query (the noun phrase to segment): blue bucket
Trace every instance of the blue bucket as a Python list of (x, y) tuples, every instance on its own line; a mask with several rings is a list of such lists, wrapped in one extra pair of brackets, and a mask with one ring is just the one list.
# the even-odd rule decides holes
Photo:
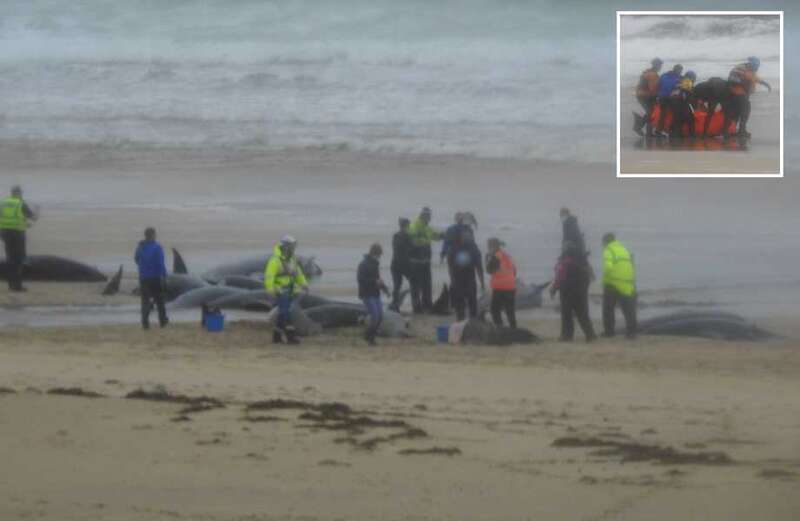
[(212, 332), (221, 332), (224, 328), (224, 315), (220, 312), (210, 312), (205, 315), (205, 326), (207, 331)]
[(450, 325), (441, 325), (436, 327), (437, 339), (440, 343), (447, 343), (449, 339), (449, 333)]

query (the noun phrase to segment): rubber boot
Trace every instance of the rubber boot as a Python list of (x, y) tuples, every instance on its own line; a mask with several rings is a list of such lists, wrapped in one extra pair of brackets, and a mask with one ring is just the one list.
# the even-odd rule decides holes
[(280, 329), (274, 327), (273, 332), (273, 344), (281, 344), (283, 343), (282, 332)]
[(287, 327), (286, 331), (287, 343), (290, 344), (296, 345), (300, 343), (295, 330), (293, 327)]

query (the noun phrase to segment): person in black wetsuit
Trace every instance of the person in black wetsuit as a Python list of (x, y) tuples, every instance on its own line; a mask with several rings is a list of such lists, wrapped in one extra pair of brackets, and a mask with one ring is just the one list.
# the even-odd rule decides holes
[(458, 320), (465, 320), (465, 307), (469, 308), (469, 318), (477, 318), (477, 294), (476, 277), (480, 283), (481, 291), (485, 291), (484, 273), (482, 255), (478, 247), (475, 243), (471, 229), (467, 228), (462, 230), (458, 237), (450, 246), (447, 257), (451, 280), (451, 296)]
[(562, 250), (568, 242), (574, 249), (574, 254), (581, 269), (587, 273), (583, 280), (585, 281), (587, 294), (589, 285), (596, 277), (593, 269), (588, 259), (590, 253), (586, 248), (584, 235), (579, 226), (577, 218), (566, 207), (562, 207), (560, 211), (560, 215), (562, 222)]
[(413, 245), (409, 230), (410, 221), (406, 218), (399, 218), (398, 222), (399, 226), (399, 231), (394, 234), (392, 243), (393, 247), (392, 258), (390, 266), (393, 284), (392, 301), (390, 308), (398, 312), (400, 303), (399, 298), (404, 277), (409, 281), (409, 287), (412, 283), (412, 272), (410, 260)]
[(578, 254), (586, 253), (584, 236), (579, 227), (577, 217), (572, 214), (568, 208), (562, 207), (560, 210), (560, 216), (562, 223), (562, 245), (568, 241), (575, 247)]

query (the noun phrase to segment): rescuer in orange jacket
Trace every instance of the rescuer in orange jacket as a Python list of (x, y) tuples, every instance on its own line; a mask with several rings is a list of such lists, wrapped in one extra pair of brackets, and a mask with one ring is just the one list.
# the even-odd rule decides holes
[(751, 136), (746, 128), (750, 113), (751, 106), (749, 97), (755, 90), (757, 84), (763, 84), (771, 93), (771, 86), (757, 76), (757, 72), (760, 66), (760, 60), (756, 57), (750, 56), (745, 63), (740, 64), (733, 68), (729, 75), (730, 93), (731, 102), (725, 115), (726, 119), (723, 127), (727, 133), (728, 121), (738, 119), (738, 135), (747, 137)]
[(516, 328), (515, 306), (516, 284), (516, 267), (510, 255), (503, 249), (504, 243), (497, 238), (493, 237), (487, 240), (486, 271), (491, 274), (490, 286), (492, 290), (491, 306), (490, 306), (492, 318), (495, 325), (502, 326), (502, 311), (504, 310), (510, 327)]
[(636, 96), (638, 101), (645, 111), (645, 117), (642, 121), (635, 123), (634, 130), (638, 135), (643, 135), (642, 128), (646, 125), (646, 130), (647, 136), (652, 136), (651, 113), (656, 104), (657, 100), (659, 77), (659, 72), (663, 63), (660, 58), (654, 58), (651, 62), (651, 67), (642, 72), (636, 91)]

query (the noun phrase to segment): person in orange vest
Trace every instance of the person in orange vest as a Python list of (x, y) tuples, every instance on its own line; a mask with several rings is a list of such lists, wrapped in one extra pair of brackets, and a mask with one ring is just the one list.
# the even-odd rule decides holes
[(634, 131), (639, 135), (644, 136), (642, 129), (646, 124), (646, 135), (649, 137), (653, 136), (651, 121), (651, 117), (652, 111), (656, 104), (658, 91), (659, 75), (663, 62), (660, 58), (654, 58), (651, 62), (651, 68), (644, 70), (640, 76), (639, 83), (636, 90), (636, 96), (638, 101), (645, 111), (645, 118), (634, 126)]
[(503, 249), (504, 243), (495, 236), (487, 240), (486, 271), (491, 274), (490, 284), (492, 295), (490, 308), (493, 322), (498, 326), (503, 326), (501, 313), (504, 309), (510, 327), (517, 328), (515, 312), (516, 280), (516, 267), (510, 255)]
[(746, 128), (751, 109), (750, 95), (755, 91), (757, 83), (763, 85), (771, 92), (771, 86), (756, 74), (760, 66), (760, 59), (751, 55), (746, 62), (735, 66), (729, 74), (730, 94), (731, 101), (725, 115), (724, 131), (727, 136), (729, 121), (738, 119), (738, 136), (750, 137), (750, 135)]

